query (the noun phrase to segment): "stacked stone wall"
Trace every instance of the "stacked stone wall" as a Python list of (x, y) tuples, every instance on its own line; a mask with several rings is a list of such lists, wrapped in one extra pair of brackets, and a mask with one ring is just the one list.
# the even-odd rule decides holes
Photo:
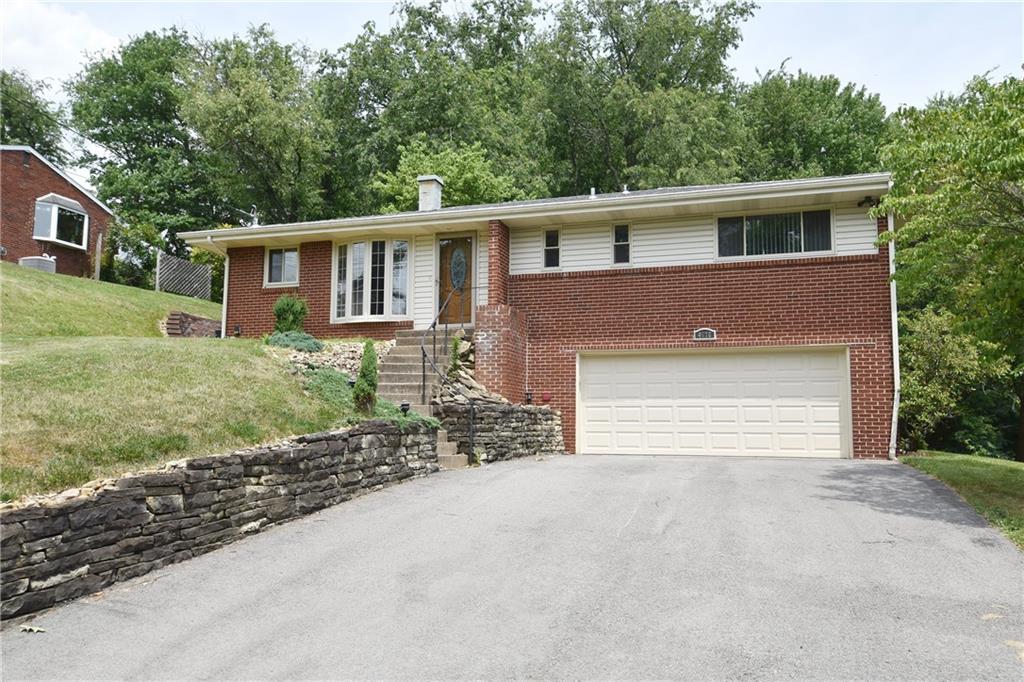
[(86, 487), (0, 506), (0, 587), (3, 617), (22, 615), (102, 589), (112, 583), (136, 577), (168, 564), (198, 556), (273, 524), (313, 512), (384, 486), (437, 471), (436, 430), (423, 425), (400, 429), (387, 422), (370, 421), (349, 430), (305, 435), (275, 445), (171, 463), (159, 469), (96, 482)]
[(479, 461), (490, 462), (535, 455), (560, 455), (565, 453), (562, 431), (561, 413), (544, 406), (485, 403), (476, 404), (471, 412), (469, 404), (450, 404), (436, 405), (436, 413), (448, 435), (448, 441), (457, 443), (458, 452), (474, 457), (473, 449), (480, 454)]

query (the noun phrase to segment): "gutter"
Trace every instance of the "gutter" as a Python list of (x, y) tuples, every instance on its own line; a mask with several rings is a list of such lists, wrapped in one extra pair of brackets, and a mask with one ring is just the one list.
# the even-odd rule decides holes
[(457, 207), (432, 211), (413, 211), (396, 214), (232, 228), (227, 230), (211, 230), (184, 232), (177, 235), (191, 245), (208, 247), (212, 236), (221, 244), (234, 239), (283, 236), (294, 237), (312, 236), (326, 232), (354, 231), (367, 229), (424, 228), (495, 219), (527, 219), (553, 217), (566, 213), (583, 214), (619, 209), (646, 209), (677, 205), (698, 205), (732, 199), (780, 198), (809, 195), (838, 190), (870, 192), (886, 186), (890, 181), (887, 173), (829, 178), (689, 188), (653, 194), (619, 194), (605, 196), (547, 200), (518, 204)]
[[(895, 240), (891, 240), (888, 245), (888, 257), (889, 263), (890, 285), (891, 327), (894, 389), (892, 412), (891, 431), (888, 457), (891, 461), (896, 459), (898, 418), (901, 396), (901, 382), (900, 359), (898, 331), (898, 315), (895, 276)], [(889, 231), (895, 234), (895, 217), (891, 212), (887, 218)]]

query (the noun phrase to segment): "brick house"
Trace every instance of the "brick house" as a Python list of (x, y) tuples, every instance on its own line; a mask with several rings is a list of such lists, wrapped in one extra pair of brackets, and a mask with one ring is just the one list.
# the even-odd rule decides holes
[(389, 215), (195, 232), (182, 235), (190, 245), (226, 254), (225, 332), (256, 337), (273, 329), (272, 303), (284, 292), (304, 297), (311, 307), (306, 330), (319, 337), (394, 337), (399, 330), (428, 328), (436, 318), (451, 325), (472, 325), (477, 343), (477, 379), (512, 401), (547, 403), (562, 411), (567, 450), (578, 453), (699, 454), (880, 458), (892, 455), (899, 383), (891, 250), (875, 243), (889, 221), (870, 217), (867, 212), (890, 187), (887, 173), (813, 179), (674, 188), (441, 209), (442, 180), (434, 176), (420, 177), (420, 210)]
[(31, 147), (16, 145), (1, 145), (0, 150), (0, 250), (3, 260), (17, 263), (20, 258), (47, 255), (56, 258), (56, 272), (67, 275), (90, 277), (95, 276), (112, 211), (79, 183)]

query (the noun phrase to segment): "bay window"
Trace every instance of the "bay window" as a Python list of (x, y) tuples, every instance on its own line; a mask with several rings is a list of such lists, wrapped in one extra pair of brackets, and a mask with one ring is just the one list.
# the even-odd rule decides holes
[(832, 250), (831, 210), (822, 210), (718, 218), (718, 257), (732, 257), (824, 252)]
[(333, 320), (338, 321), (361, 319), (403, 317), (408, 314), (409, 266), (409, 243), (405, 240), (368, 240), (336, 245), (334, 253), (334, 265)]
[(89, 218), (83, 206), (77, 201), (52, 193), (36, 199), (34, 218), (33, 239), (52, 242), (84, 250), (87, 249)]

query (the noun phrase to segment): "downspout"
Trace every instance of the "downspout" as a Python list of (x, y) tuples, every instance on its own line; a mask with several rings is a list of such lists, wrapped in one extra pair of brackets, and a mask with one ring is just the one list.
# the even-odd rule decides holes
[[(227, 318), (228, 296), (229, 270), (230, 258), (225, 250), (224, 257), (224, 268), (222, 294), (221, 339), (227, 338)], [(208, 237), (207, 239), (211, 246), (213, 246), (212, 238)]]
[[(889, 263), (890, 285), (891, 327), (894, 389), (892, 412), (891, 431), (888, 458), (892, 460), (896, 460), (898, 419), (901, 393), (900, 353), (899, 348), (896, 285), (894, 277), (895, 273), (895, 240), (891, 239), (888, 244), (888, 257)], [(895, 216), (891, 213), (887, 216), (889, 232), (895, 234)]]

